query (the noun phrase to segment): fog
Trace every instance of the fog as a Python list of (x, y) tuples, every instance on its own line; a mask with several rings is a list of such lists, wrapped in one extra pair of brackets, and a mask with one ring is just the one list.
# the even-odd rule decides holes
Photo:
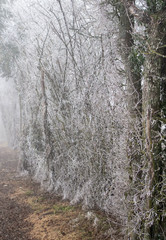
[(7, 142), (8, 142), (9, 146), (14, 147), (17, 145), (18, 135), (18, 128), (19, 124), (18, 113), (19, 112), (18, 107), (18, 101), (17, 92), (15, 89), (14, 82), (12, 78), (4, 79), (6, 78), (0, 77), (0, 141)]
[(6, 135), (4, 127), (1, 116), (0, 114), (0, 142), (6, 142), (7, 138), (6, 140)]

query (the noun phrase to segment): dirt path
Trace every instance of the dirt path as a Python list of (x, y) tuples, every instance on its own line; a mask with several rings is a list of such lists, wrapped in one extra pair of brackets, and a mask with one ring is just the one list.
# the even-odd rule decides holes
[(118, 240), (122, 239), (117, 226), (117, 223), (112, 224), (108, 223), (106, 218), (103, 214), (96, 212), (95, 214), (89, 211), (84, 211), (78, 206), (71, 206), (67, 201), (63, 201), (55, 196), (41, 191), (39, 185), (33, 182), (28, 178), (20, 177), (17, 171), (18, 158), (16, 152), (4, 146), (0, 145), (0, 240), (75, 240)]
[(17, 157), (15, 151), (10, 151), (7, 147), (0, 146), (0, 240), (24, 240), (22, 239), (31, 240), (29, 239), (37, 240), (31, 237), (28, 233), (32, 230), (32, 224), (26, 221), (26, 217), (27, 218), (31, 211), (30, 207), (24, 203), (20, 204), (14, 196), (15, 191), (18, 187), (22, 185), (22, 179), (17, 176), (16, 168), (17, 164)]

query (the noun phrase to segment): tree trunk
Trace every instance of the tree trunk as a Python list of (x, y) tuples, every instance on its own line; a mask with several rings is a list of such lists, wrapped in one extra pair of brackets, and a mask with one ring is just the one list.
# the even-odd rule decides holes
[[(166, 13), (154, 14), (151, 24), (148, 27), (148, 38), (147, 47), (148, 51), (145, 57), (145, 68), (143, 84), (143, 133), (145, 152), (145, 165), (146, 167), (145, 186), (149, 186), (146, 193), (146, 209), (147, 213), (152, 213), (153, 217), (149, 218), (143, 222), (145, 235), (143, 239), (150, 240), (164, 240), (164, 230), (165, 216), (163, 216), (165, 205), (162, 194), (163, 184), (164, 165), (163, 158), (161, 140), (162, 109), (161, 108), (161, 88), (162, 84), (165, 88), (166, 74), (166, 61), (165, 57), (166, 49)], [(164, 99), (165, 94), (164, 92), (163, 99)]]
[[(129, 190), (127, 195), (128, 209), (128, 217), (130, 238), (133, 240), (137, 240), (137, 235), (133, 231), (133, 227), (131, 223), (133, 219), (135, 214), (133, 210), (134, 209), (133, 202), (133, 198), (135, 194), (135, 190), (138, 188), (141, 177), (140, 166), (141, 165), (140, 148), (139, 143), (141, 134), (141, 126), (142, 104), (142, 100), (141, 77), (141, 71), (135, 71), (135, 63), (137, 56), (134, 55), (134, 40), (132, 34), (134, 26), (134, 22), (133, 15), (132, 17), (128, 11), (127, 5), (120, 3), (120, 9), (119, 7), (120, 17), (120, 22), (119, 33), (121, 50), (121, 54), (124, 64), (126, 74), (127, 92), (127, 104), (129, 116), (128, 117), (128, 126), (129, 124), (128, 133), (128, 143), (127, 150), (129, 169), (128, 174), (129, 172)], [(134, 1), (131, 0), (127, 2), (131, 5)], [(135, 59), (132, 57), (135, 56)]]
[(52, 154), (52, 150), (51, 133), (48, 118), (48, 106), (46, 93), (45, 84), (45, 73), (43, 69), (41, 67), (41, 85), (43, 100), (43, 125), (45, 140), (45, 156), (47, 163), (48, 171), (50, 171), (51, 166)]

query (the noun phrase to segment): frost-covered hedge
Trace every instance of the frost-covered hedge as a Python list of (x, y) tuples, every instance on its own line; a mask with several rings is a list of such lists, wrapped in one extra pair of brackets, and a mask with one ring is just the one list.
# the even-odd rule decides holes
[(113, 211), (118, 214), (125, 213), (124, 199), (123, 198), (127, 182), (126, 159), (126, 126), (125, 117), (127, 113), (125, 103), (121, 100), (124, 96), (124, 77), (118, 72), (123, 71), (116, 48), (117, 39), (115, 22), (107, 22), (97, 2), (76, 1), (44, 0), (40, 1), (34, 0), (27, 1), (23, 0), (15, 0), (9, 8), (12, 14), (12, 18), (6, 24), (5, 40), (14, 42), (19, 52), (16, 62), (17, 72), (15, 76), (21, 100), (21, 146), (22, 166), (39, 182), (46, 188), (54, 191), (66, 198), (70, 199), (73, 203), (80, 202), (89, 207), (97, 207), (109, 213)]

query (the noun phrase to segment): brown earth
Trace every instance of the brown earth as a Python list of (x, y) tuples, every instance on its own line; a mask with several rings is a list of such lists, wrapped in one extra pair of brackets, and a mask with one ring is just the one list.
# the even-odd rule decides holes
[(0, 147), (0, 240), (108, 240), (118, 240), (123, 239), (119, 231), (120, 227), (117, 222), (109, 222), (104, 214), (97, 212), (83, 211), (80, 206), (71, 206), (68, 201), (64, 201), (52, 194), (41, 191), (40, 186), (32, 181), (29, 177), (21, 177), (17, 171), (18, 157), (16, 152), (1, 144)]

